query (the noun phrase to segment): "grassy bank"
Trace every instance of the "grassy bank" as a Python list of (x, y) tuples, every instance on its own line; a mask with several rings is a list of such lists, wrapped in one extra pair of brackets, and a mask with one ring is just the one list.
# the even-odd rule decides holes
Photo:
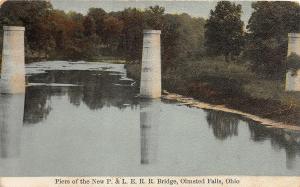
[[(300, 93), (292, 92), (285, 92), (284, 88), (285, 80), (272, 80), (261, 77), (250, 71), (249, 65), (237, 63), (227, 63), (220, 59), (202, 59), (204, 60), (186, 62), (176, 65), (176, 67), (166, 69), (162, 75), (163, 82), (162, 83), (163, 89), (183, 95), (193, 97), (201, 101), (216, 104), (221, 104), (227, 107), (239, 110), (256, 115), (264, 118), (268, 118), (287, 123), (291, 123), (300, 125)], [(130, 64), (126, 66), (128, 71), (129, 76), (138, 80), (140, 75), (140, 64)]]

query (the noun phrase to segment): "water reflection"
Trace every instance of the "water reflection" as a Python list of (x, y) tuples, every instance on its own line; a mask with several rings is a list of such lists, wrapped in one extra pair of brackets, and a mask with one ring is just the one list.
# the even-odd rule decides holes
[[(299, 155), (300, 157), (300, 132), (281, 129), (268, 128), (264, 126), (260, 125), (255, 122), (251, 121), (247, 121), (248, 126), (250, 133), (250, 138), (255, 142), (259, 142), (270, 141), (271, 145), (272, 145), (273, 149), (277, 150), (284, 149), (286, 154), (286, 167), (291, 170), (295, 164), (296, 160), (296, 156)], [(238, 116), (228, 113), (218, 111), (206, 110), (207, 114), (206, 118), (209, 126), (213, 129), (213, 133), (215, 137), (221, 140), (226, 140), (226, 138), (233, 136), (238, 136), (238, 127), (241, 122), (238, 118)]]
[[(173, 176), (217, 175), (233, 175), (237, 174), (250, 175), (294, 175), (300, 172), (300, 140), (299, 132), (268, 128), (253, 122), (249, 122), (237, 115), (216, 111), (196, 109), (161, 100), (142, 100), (135, 97), (139, 90), (133, 85), (133, 81), (121, 78), (119, 73), (97, 71), (62, 71), (53, 71), (29, 77), (30, 82), (41, 83), (47, 83), (27, 87), (24, 121), (28, 124), (39, 123), (39, 125), (32, 126), (26, 125), (22, 126), (22, 113), (14, 110), (22, 108), (22, 101), (4, 96), (0, 98), (0, 144), (1, 148), (0, 167), (0, 175), (11, 176), (46, 176), (67, 175), (74, 176), (78, 175), (97, 176), (113, 175), (126, 176), (149, 176), (160, 175)], [(19, 162), (13, 158), (8, 163), (10, 156), (15, 156)], [(20, 132), (21, 126), (22, 130), (22, 137)]]
[[(67, 95), (69, 99), (69, 102), (75, 106), (79, 106), (83, 103), (88, 106), (92, 110), (98, 110), (104, 107), (110, 107), (112, 106), (121, 109), (128, 107), (135, 107), (138, 103), (138, 102), (134, 94), (136, 89), (137, 89), (131, 80), (122, 80), (120, 74), (116, 73), (100, 71), (60, 71), (48, 71), (44, 74), (39, 74), (28, 78), (30, 83), (39, 83), (52, 84), (52, 86), (43, 85), (37, 86), (32, 86), (27, 88), (25, 108), (25, 124), (34, 124), (46, 119), (51, 111), (51, 107), (49, 104), (51, 101), (51, 97), (56, 96), (62, 96)], [(64, 84), (68, 86), (57, 86), (54, 84)]]
[(156, 158), (157, 158), (158, 140), (158, 130), (160, 122), (160, 102), (159, 98), (154, 100), (141, 100), (140, 103), (140, 119), (141, 141), (141, 164), (147, 164), (155, 162)]
[(24, 100), (25, 96), (24, 94), (8, 95), (4, 94), (6, 95), (0, 95), (0, 151), (0, 157), (3, 158), (7, 158), (18, 157), (20, 153), (20, 142), (21, 130), (23, 122), (24, 104)]
[(231, 114), (219, 111), (215, 111), (209, 110), (211, 111), (207, 111), (207, 114), (206, 119), (208, 123), (209, 127), (210, 127), (213, 129), (213, 133), (215, 137), (221, 140), (223, 140), (229, 137), (238, 135), (238, 123), (239, 121), (237, 117)]
[(270, 140), (272, 147), (277, 150), (284, 149), (286, 153), (286, 165), (289, 169), (293, 168), (295, 161), (296, 155), (300, 155), (300, 132), (292, 131), (281, 129), (273, 129), (265, 127), (262, 127), (253, 122), (249, 122), (249, 128), (251, 135), (251, 139), (257, 142), (265, 141)]
[(52, 95), (51, 89), (48, 87), (43, 87), (39, 89), (37, 89), (34, 87), (28, 87), (26, 93), (25, 105), (24, 122), (26, 124), (34, 124), (40, 122), (45, 119), (46, 119), (50, 112), (51, 111), (50, 98)]

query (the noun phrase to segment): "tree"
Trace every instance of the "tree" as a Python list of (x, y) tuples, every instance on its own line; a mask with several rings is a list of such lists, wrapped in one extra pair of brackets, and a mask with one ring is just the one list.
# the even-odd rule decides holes
[(95, 23), (92, 17), (90, 16), (85, 16), (83, 21), (84, 31), (85, 36), (92, 36), (94, 33), (95, 35), (96, 29)]
[(285, 70), (285, 65), (287, 50), (287, 44), (288, 42), (287, 37), (289, 32), (300, 32), (300, 5), (295, 2), (269, 2), (263, 1), (261, 2), (256, 2), (251, 5), (254, 10), (251, 16), (247, 28), (249, 32), (247, 39), (247, 49), (246, 53), (247, 55), (253, 63), (253, 69), (257, 71), (262, 72), (270, 77), (283, 77)]
[(53, 38), (49, 34), (51, 27), (49, 23), (49, 16), (52, 10), (53, 10), (52, 6), (49, 2), (43, 1), (7, 1), (2, 4), (0, 14), (0, 19), (1, 25), (5, 25), (24, 26), (26, 27), (25, 37), (26, 45), (29, 47), (25, 49), (28, 54), (34, 50), (39, 53), (47, 53), (49, 50), (49, 48), (52, 48), (54, 44)]
[(123, 29), (123, 22), (121, 21), (117, 18), (113, 16), (107, 16), (104, 20), (104, 26), (105, 24), (103, 31), (104, 39), (104, 43), (108, 45), (111, 49), (111, 51), (115, 49), (117, 47), (120, 37), (121, 33)]
[(119, 46), (119, 51), (129, 60), (134, 61), (138, 60), (142, 58), (142, 50), (143, 34), (143, 30), (145, 27), (144, 15), (142, 11), (135, 8), (128, 8), (124, 10), (123, 10), (118, 17), (124, 24), (124, 26), (121, 35)]
[[(100, 55), (116, 55), (131, 61), (140, 61), (142, 57), (143, 29), (157, 29), (162, 30), (161, 38), (162, 44), (162, 59), (163, 65), (174, 64), (188, 58), (192, 58), (199, 54), (203, 48), (204, 28), (205, 19), (199, 18), (193, 18), (187, 14), (174, 15), (164, 13), (165, 9), (159, 6), (151, 6), (143, 10), (135, 8), (128, 8), (122, 11), (106, 13), (102, 8), (90, 8), (86, 16), (72, 11), (67, 13), (61, 10), (53, 9), (50, 3), (45, 1), (8, 1), (3, 4), (0, 10), (0, 23), (7, 25), (22, 25), (26, 27), (26, 50), (35, 55), (37, 59), (45, 58), (52, 59), (81, 59), (94, 58)], [(32, 55), (26, 54), (27, 58), (32, 59)]]
[(73, 21), (78, 22), (82, 22), (84, 18), (84, 16), (80, 13), (75, 12), (73, 11), (69, 11), (67, 14), (68, 17)]
[(215, 11), (211, 10), (209, 18), (205, 26), (206, 30), (205, 33), (205, 45), (207, 49), (208, 54), (213, 55), (224, 55), (226, 60), (229, 61), (229, 56), (233, 57), (239, 55), (241, 51), (243, 44), (243, 22), (241, 21), (241, 17), (242, 9), (241, 5), (237, 5), (234, 3), (227, 1), (221, 1), (216, 4)]
[(100, 39), (103, 39), (103, 32), (104, 32), (103, 30), (105, 25), (104, 24), (104, 20), (106, 16), (107, 13), (101, 8), (90, 8), (87, 15), (88, 16), (94, 20), (95, 25), (95, 29), (96, 33)]
[(163, 25), (163, 18), (165, 10), (165, 8), (157, 5), (155, 6), (151, 6), (148, 8), (146, 10), (144, 14), (146, 24), (146, 28), (148, 29), (152, 29), (161, 30)]
[(201, 50), (203, 43), (204, 28), (205, 20), (201, 18), (193, 18), (186, 14), (176, 15), (166, 14), (163, 19), (163, 25), (161, 39), (162, 37), (162, 55), (163, 67), (168, 66), (177, 62), (183, 61), (185, 59), (192, 58), (199, 54)]

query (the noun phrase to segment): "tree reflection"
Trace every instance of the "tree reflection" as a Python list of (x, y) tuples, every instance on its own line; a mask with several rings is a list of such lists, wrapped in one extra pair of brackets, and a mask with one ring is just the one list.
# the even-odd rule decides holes
[(134, 107), (139, 103), (135, 97), (138, 90), (135, 86), (132, 86), (133, 81), (121, 80), (121, 76), (118, 72), (94, 71), (79, 71), (75, 70), (61, 71), (55, 70), (57, 71), (48, 71), (44, 74), (39, 74), (29, 77), (29, 82), (34, 83), (44, 83), (49, 84), (53, 83), (60, 84), (71, 84), (73, 85), (59, 86), (36, 86), (28, 87), (27, 90), (25, 108), (25, 122), (32, 124), (37, 123), (45, 119), (51, 111), (51, 106), (50, 101), (52, 96), (63, 95), (67, 94), (70, 103), (78, 107), (83, 103), (88, 106), (92, 110), (97, 110), (106, 107), (110, 107), (112, 106), (121, 109), (125, 108), (129, 106)]
[(221, 140), (223, 140), (229, 137), (238, 135), (238, 118), (235, 116), (231, 114), (219, 111), (207, 110), (206, 109), (207, 114), (206, 118), (209, 125), (213, 130), (213, 133), (215, 137)]
[(35, 124), (44, 120), (49, 114), (51, 110), (51, 107), (49, 103), (52, 91), (47, 87), (43, 86), (41, 87), (27, 87), (26, 91), (25, 102), (24, 123), (27, 124)]
[[(249, 120), (248, 125), (250, 132), (251, 139), (256, 142), (270, 141), (273, 148), (277, 150), (284, 149), (286, 153), (286, 167), (290, 169), (295, 165), (296, 157), (298, 155), (300, 155), (300, 132), (289, 130), (283, 129), (269, 128)], [(223, 112), (218, 111), (206, 110), (207, 114), (207, 121), (209, 125), (213, 130), (213, 133), (216, 138), (223, 140), (229, 137), (238, 135), (238, 124), (239, 120), (235, 115)]]
[(68, 94), (69, 102), (75, 106), (80, 106), (81, 102), (83, 98), (83, 87), (69, 87), (68, 92)]
[(264, 127), (254, 122), (250, 121), (249, 124), (249, 128), (251, 135), (251, 139), (255, 141), (261, 141), (270, 140), (273, 147), (278, 150), (280, 149), (284, 149), (286, 153), (286, 165), (289, 169), (293, 168), (295, 160), (297, 154), (300, 155), (300, 132), (295, 131), (291, 131), (283, 129), (277, 129)]

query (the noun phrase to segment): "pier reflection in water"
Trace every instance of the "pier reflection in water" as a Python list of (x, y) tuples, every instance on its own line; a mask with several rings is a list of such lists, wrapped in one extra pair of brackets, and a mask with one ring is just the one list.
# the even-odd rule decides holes
[(21, 133), (21, 129), (23, 124), (24, 104), (24, 100), (25, 96), (24, 94), (16, 94), (12, 95), (8, 94), (0, 94), (0, 173), (4, 173), (13, 175), (17, 172), (18, 168), (18, 160), (20, 156)]
[[(239, 116), (221, 112), (204, 110), (186, 107), (179, 103), (162, 100), (141, 100), (136, 97), (139, 91), (134, 81), (126, 78), (122, 69), (123, 65), (119, 65), (121, 71), (87, 70), (82, 71), (72, 70), (53, 70), (30, 76), (26, 94), (24, 117), (24, 123), (22, 127), (22, 117), (18, 118), (22, 112), (13, 110), (17, 108), (22, 110), (22, 101), (0, 99), (1, 128), (1, 154), (7, 157), (0, 159), (0, 176), (108, 176), (112, 175), (125, 176), (185, 175), (189, 176), (202, 175), (295, 175), (300, 172), (300, 132), (269, 128), (244, 119)], [(9, 126), (8, 122), (15, 122), (16, 120), (20, 123)], [(7, 109), (8, 102), (11, 107)], [(19, 143), (19, 147), (14, 145)]]
[(158, 144), (159, 146), (158, 139), (158, 133), (160, 122), (160, 99), (144, 99), (140, 101), (140, 118), (141, 140), (141, 164), (153, 164), (155, 161), (156, 163)]

